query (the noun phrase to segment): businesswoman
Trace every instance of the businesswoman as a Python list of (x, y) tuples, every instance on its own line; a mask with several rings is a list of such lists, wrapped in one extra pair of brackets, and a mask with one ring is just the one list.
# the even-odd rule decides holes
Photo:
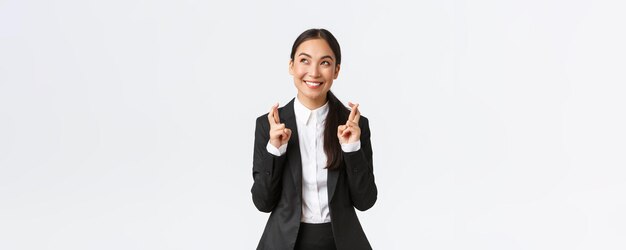
[(268, 113), (257, 118), (254, 145), (252, 200), (261, 212), (271, 212), (257, 249), (277, 250), (290, 249), (344, 249), (349, 250), (372, 249), (355, 213), (355, 208), (364, 211), (373, 206), (377, 198), (377, 188), (374, 180), (368, 119), (360, 115), (358, 104), (349, 103), (351, 110), (345, 107), (330, 90), (340, 71), (341, 57), (340, 47), (336, 39), (329, 31), (322, 29), (310, 29), (302, 33), (295, 41), (292, 47), (289, 64), (289, 70), (297, 90), (297, 96), (280, 109), (276, 103)]

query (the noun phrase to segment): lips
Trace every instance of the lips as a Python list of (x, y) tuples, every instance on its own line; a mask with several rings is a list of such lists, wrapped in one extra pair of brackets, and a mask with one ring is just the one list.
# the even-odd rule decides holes
[(310, 81), (302, 81), (310, 88), (314, 88), (312, 89), (319, 88), (323, 83), (324, 82)]

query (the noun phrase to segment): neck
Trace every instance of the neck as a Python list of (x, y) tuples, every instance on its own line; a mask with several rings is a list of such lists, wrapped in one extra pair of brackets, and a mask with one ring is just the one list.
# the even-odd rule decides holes
[(314, 110), (324, 105), (327, 101), (327, 97), (325, 96), (322, 97), (324, 98), (313, 99), (305, 97), (299, 93), (298, 93), (297, 97), (300, 102), (307, 108), (310, 110)]

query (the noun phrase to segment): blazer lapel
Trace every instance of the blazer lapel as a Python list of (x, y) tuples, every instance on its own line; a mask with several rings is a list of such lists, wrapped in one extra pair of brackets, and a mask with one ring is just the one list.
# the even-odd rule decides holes
[(294, 109), (294, 105), (295, 97), (288, 104), (284, 106), (281, 116), (282, 121), (287, 128), (291, 129), (292, 133), (289, 142), (287, 153), (287, 157), (288, 163), (291, 168), (292, 178), (297, 191), (299, 197), (302, 197), (302, 166), (299, 143), (298, 136), (297, 126)]
[(332, 200), (333, 196), (335, 192), (336, 186), (338, 180), (339, 174), (339, 170), (327, 170), (328, 172), (327, 178), (328, 196), (328, 202), (330, 203)]

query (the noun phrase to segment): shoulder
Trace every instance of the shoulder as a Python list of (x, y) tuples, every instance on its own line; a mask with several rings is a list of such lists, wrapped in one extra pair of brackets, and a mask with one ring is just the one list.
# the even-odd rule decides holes
[(261, 115), (256, 118), (256, 124), (258, 124), (264, 122), (268, 122), (268, 114), (270, 113), (266, 113)]
[(369, 121), (367, 117), (363, 116), (361, 116), (359, 120), (359, 125), (360, 127), (369, 128)]
[(256, 130), (259, 131), (269, 131), (270, 123), (269, 125), (268, 114), (270, 113), (266, 113), (257, 117), (255, 122)]

